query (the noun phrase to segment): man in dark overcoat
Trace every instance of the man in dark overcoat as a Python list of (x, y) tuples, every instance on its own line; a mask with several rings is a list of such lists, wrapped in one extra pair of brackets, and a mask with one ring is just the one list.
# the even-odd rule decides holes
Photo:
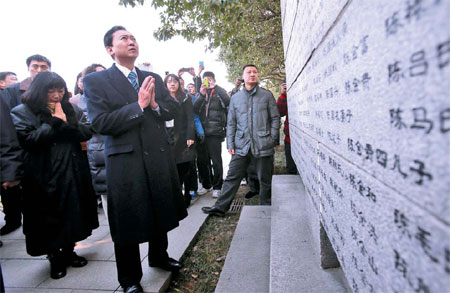
[(134, 36), (121, 26), (115, 26), (105, 34), (104, 43), (107, 53), (114, 59), (115, 64), (107, 70), (90, 74), (84, 78), (84, 91), (87, 101), (87, 112), (93, 128), (99, 133), (105, 135), (105, 148), (108, 196), (108, 219), (115, 250), (118, 279), (125, 292), (143, 292), (140, 283), (142, 272), (138, 243), (149, 242), (149, 265), (173, 271), (180, 268), (181, 264), (167, 255), (168, 242), (166, 233), (178, 226), (180, 220), (187, 216), (173, 154), (165, 128), (165, 122), (177, 116), (179, 104), (171, 97), (160, 76), (154, 73), (139, 70), (134, 63), (139, 54), (139, 47)]

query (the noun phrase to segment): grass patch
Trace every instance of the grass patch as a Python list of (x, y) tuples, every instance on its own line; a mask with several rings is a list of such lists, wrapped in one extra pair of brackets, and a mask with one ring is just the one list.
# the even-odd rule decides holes
[[(183, 268), (172, 280), (167, 292), (214, 292), (220, 276), (240, 215), (240, 213), (228, 213), (223, 217), (219, 217), (209, 216), (197, 235), (195, 243), (189, 247), (180, 260), (183, 264)], [(286, 174), (284, 150), (284, 146), (277, 146), (274, 158), (274, 174)], [(250, 188), (246, 185), (241, 185), (234, 199), (243, 198)], [(259, 205), (259, 196), (255, 196), (249, 200), (245, 200), (245, 205)]]

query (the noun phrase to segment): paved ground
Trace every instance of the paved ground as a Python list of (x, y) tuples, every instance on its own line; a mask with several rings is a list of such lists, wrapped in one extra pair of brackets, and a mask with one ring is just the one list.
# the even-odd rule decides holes
[[(7, 292), (121, 292), (117, 279), (113, 245), (109, 231), (109, 226), (101, 208), (99, 214), (100, 227), (93, 231), (93, 235), (76, 245), (76, 252), (80, 255), (86, 257), (89, 261), (88, 265), (82, 268), (68, 268), (66, 277), (58, 280), (51, 279), (49, 262), (45, 256), (39, 257), (32, 257), (26, 254), (24, 236), (21, 228), (1, 238), (3, 245), (0, 249), (0, 262), (2, 267), (4, 280)], [(169, 254), (176, 259), (180, 258), (207, 217), (201, 212), (200, 207), (207, 205), (211, 205), (216, 201), (211, 197), (212, 191), (196, 200), (188, 210), (189, 216), (181, 222), (180, 226), (169, 233)], [(157, 292), (166, 288), (172, 278), (170, 273), (160, 269), (147, 267), (147, 244), (140, 244), (143, 274), (141, 283), (146, 292)], [(0, 213), (0, 226), (4, 226), (3, 213)]]

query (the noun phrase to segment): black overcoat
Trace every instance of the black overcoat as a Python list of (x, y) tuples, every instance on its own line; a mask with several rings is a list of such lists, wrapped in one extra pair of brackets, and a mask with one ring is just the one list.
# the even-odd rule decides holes
[(177, 164), (181, 163), (188, 162), (195, 160), (196, 153), (195, 149), (195, 145), (187, 146), (187, 140), (194, 140), (195, 136), (195, 128), (193, 116), (193, 111), (192, 98), (188, 95), (182, 94), (184, 95), (177, 100), (180, 104), (180, 110), (178, 115), (174, 120), (173, 136), (174, 144), (175, 159)]
[[(36, 114), (24, 103), (12, 109), (11, 114), (18, 136), (20, 144), (24, 151), (24, 176), (22, 180), (23, 194), (23, 231), (26, 237), (26, 248), (29, 255), (36, 256), (46, 254), (60, 248), (69, 248), (76, 242), (87, 238), (98, 225), (96, 197), (92, 187), (88, 163), (86, 155), (81, 149), (80, 142), (85, 141), (91, 137), (92, 133), (88, 127), (77, 122), (76, 114), (82, 115), (81, 111), (66, 112), (67, 119), (75, 122), (69, 123), (55, 117), (51, 117), (50, 112)], [(67, 107), (78, 108), (66, 102)]]
[(142, 111), (138, 103), (138, 94), (124, 74), (114, 65), (109, 69), (87, 75), (84, 79), (84, 93), (87, 98), (87, 104), (88, 116), (94, 129), (99, 133), (105, 135), (105, 147), (108, 193), (108, 217), (112, 238), (115, 243), (123, 244), (149, 241), (153, 231), (167, 232), (178, 226), (180, 220), (187, 216), (173, 153), (165, 127), (165, 121), (173, 119), (178, 113), (179, 105), (170, 95), (159, 75), (136, 69), (140, 86), (147, 75), (152, 75), (155, 79), (156, 101), (159, 105), (159, 113), (148, 107)]
[(17, 138), (16, 130), (13, 124), (10, 114), (10, 109), (6, 102), (0, 98), (0, 183), (16, 181), (21, 179), (23, 174), (22, 161), (22, 151)]

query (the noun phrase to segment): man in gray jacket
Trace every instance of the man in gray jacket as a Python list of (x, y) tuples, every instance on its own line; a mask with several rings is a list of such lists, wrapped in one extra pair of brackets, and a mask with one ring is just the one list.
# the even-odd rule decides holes
[(258, 86), (258, 68), (254, 65), (250, 64), (243, 67), (243, 77), (245, 85), (243, 89), (232, 97), (229, 107), (226, 136), (227, 138), (227, 147), (229, 152), (232, 156), (229, 166), (229, 170), (222, 188), (221, 194), (213, 207), (202, 207), (203, 212), (211, 215), (222, 216), (229, 210), (232, 201), (240, 185), (249, 164), (253, 162), (257, 173), (260, 184), (260, 205), (270, 205), (271, 201), (271, 182), (273, 166), (273, 158), (275, 142), (278, 141), (280, 120), (276, 102), (271, 92)]

